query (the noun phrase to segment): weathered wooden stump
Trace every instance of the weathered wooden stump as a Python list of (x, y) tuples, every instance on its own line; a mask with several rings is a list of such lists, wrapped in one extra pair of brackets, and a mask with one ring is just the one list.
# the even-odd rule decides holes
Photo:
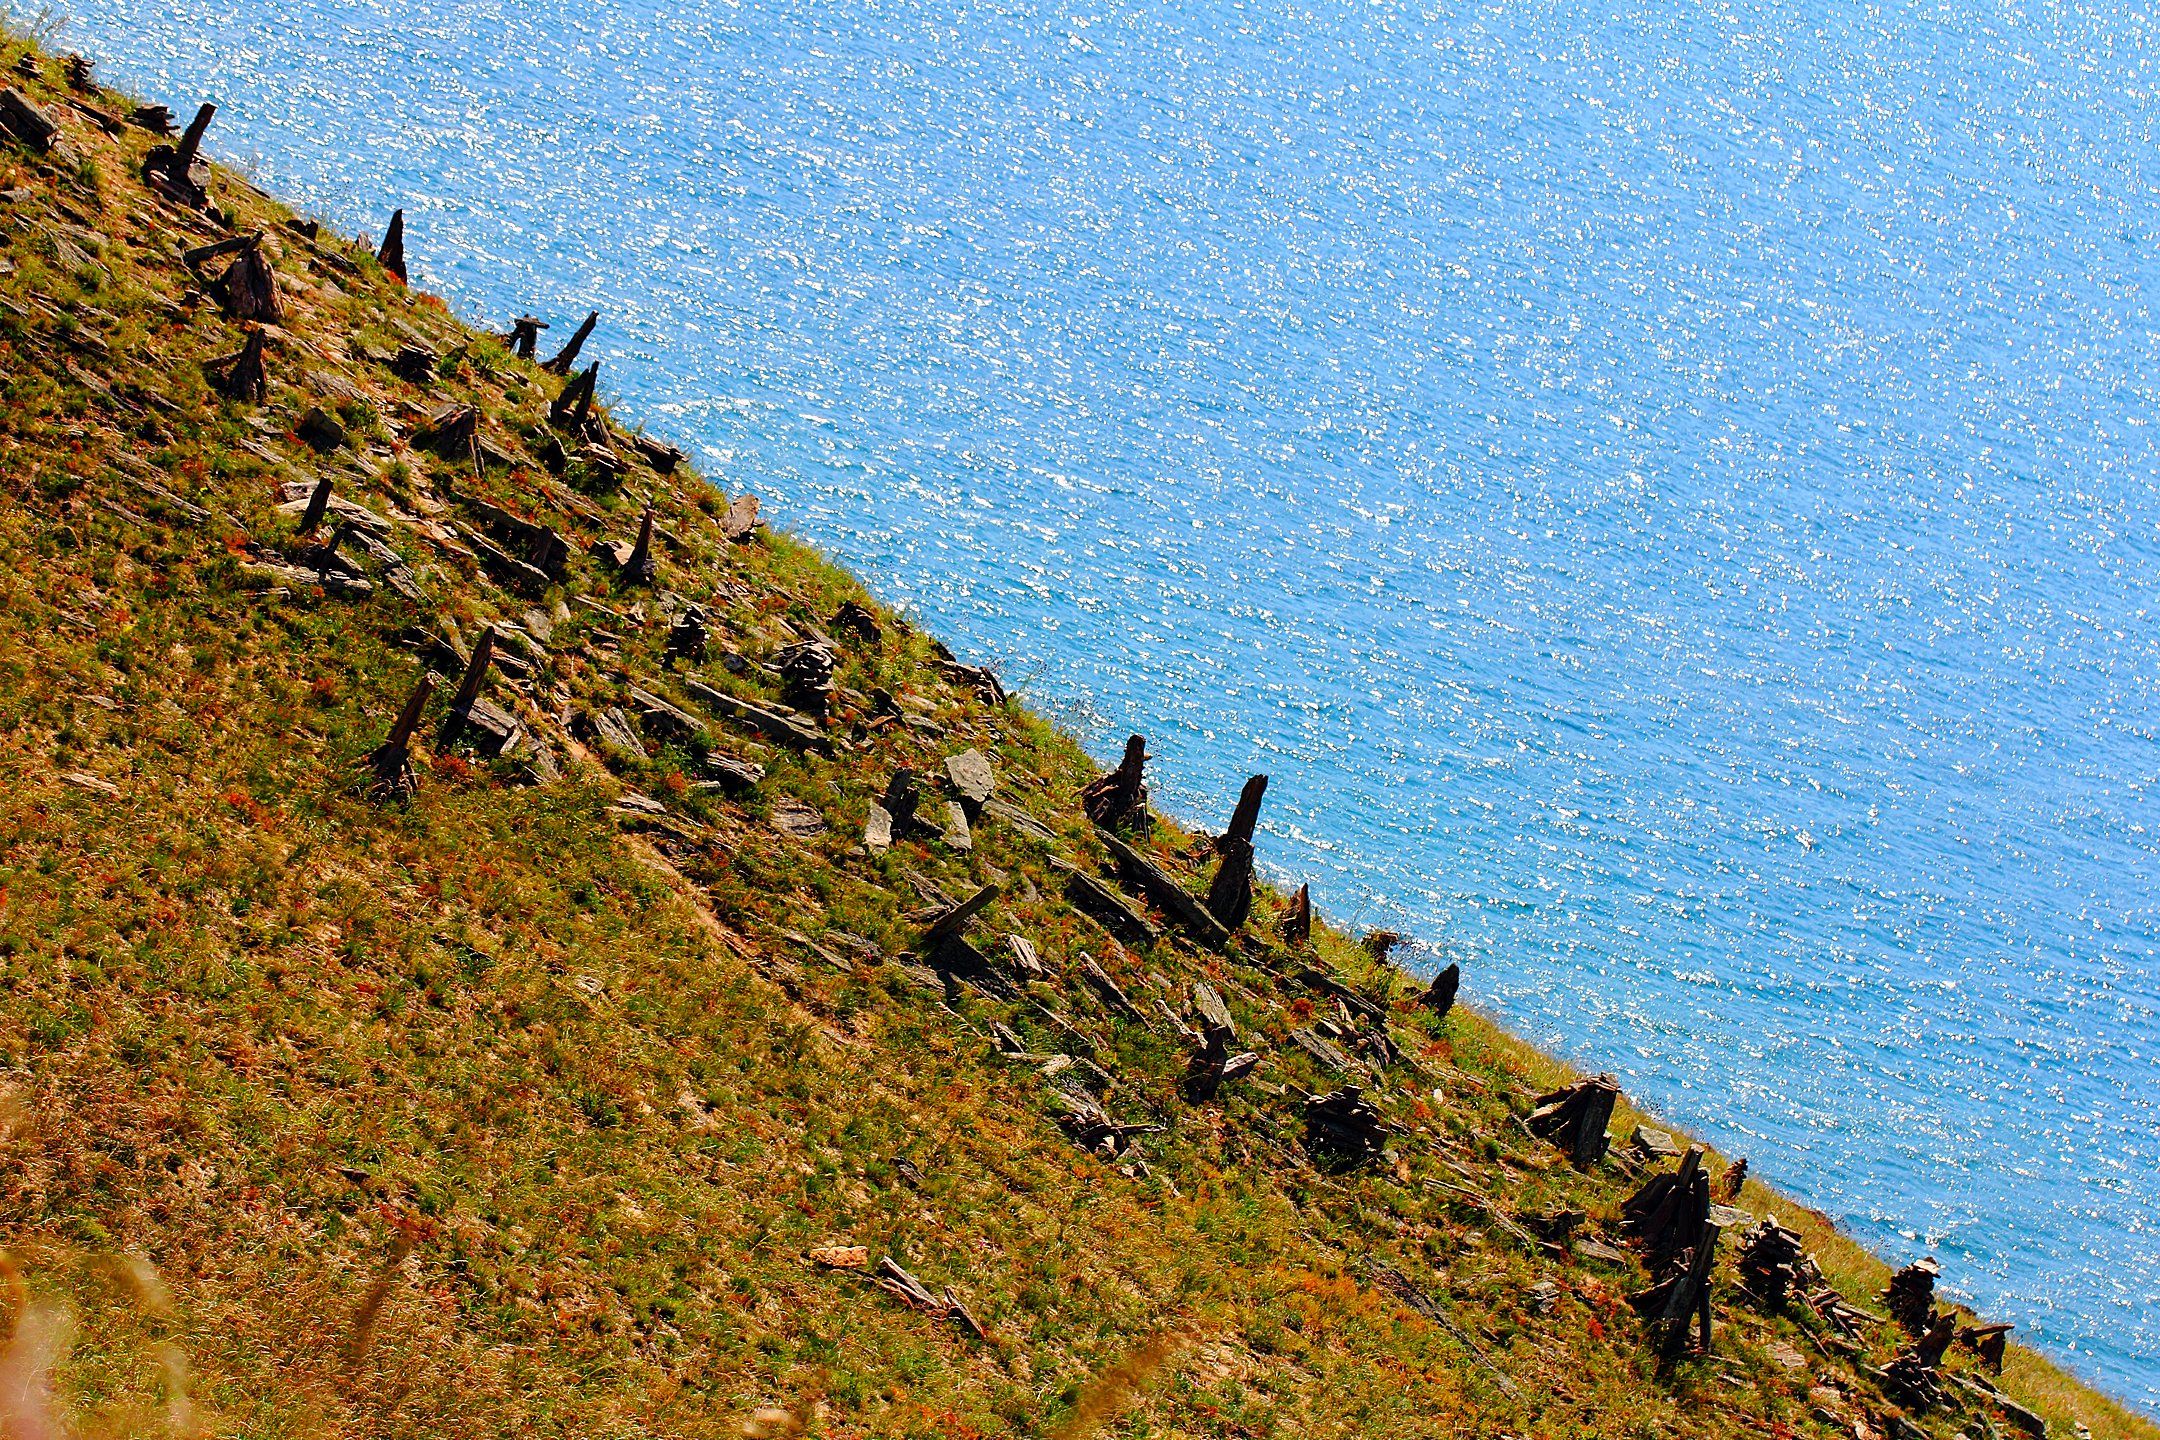
[(597, 324), (598, 311), (589, 314), (562, 349), (555, 355), (542, 363), (541, 368), (559, 375), (568, 376), (585, 342)]
[(0, 87), (0, 129), (36, 153), (50, 153), (59, 135), (59, 126), (45, 111), (12, 87)]
[(710, 636), (706, 615), (701, 607), (693, 605), (687, 608), (671, 623), (667, 645), (667, 653), (669, 657), (691, 663), (702, 663), (706, 657)]
[(1892, 1318), (1905, 1330), (1916, 1337), (1925, 1333), (1932, 1319), (1936, 1282), (1941, 1273), (1939, 1263), (1932, 1257), (1926, 1257), (1902, 1268), (1894, 1274), (1882, 1296)]
[(1309, 885), (1301, 884), (1280, 922), (1280, 933), (1286, 946), (1294, 950), (1309, 945), (1312, 919)]
[(1622, 1229), (1643, 1243), (1656, 1264), (1697, 1243), (1709, 1216), (1711, 1204), (1707, 1174), (1703, 1171), (1704, 1149), (1698, 1145), (1689, 1148), (1675, 1173), (1651, 1176), (1622, 1206)]
[(1269, 778), (1265, 775), (1253, 775), (1243, 786), (1227, 830), (1217, 843), (1219, 848), (1223, 841), (1238, 840), (1251, 847), (1255, 840), (1258, 816)]
[(516, 358), (531, 360), (536, 353), (538, 334), (540, 330), (548, 328), (547, 324), (536, 317), (526, 315), (515, 318), (508, 333), (501, 338)]
[(80, 93), (95, 94), (98, 88), (93, 76), (93, 61), (77, 53), (68, 53), (62, 57), (62, 70), (64, 79), (70, 88)]
[(1711, 1279), (1720, 1229), (1714, 1225), (1706, 1225), (1698, 1244), (1676, 1256), (1665, 1276), (1646, 1290), (1630, 1298), (1631, 1306), (1651, 1324), (1663, 1369), (1668, 1369), (1685, 1347), (1691, 1332), (1695, 1332), (1697, 1349), (1708, 1354), (1712, 1344)]
[(374, 775), (377, 796), (403, 798), (414, 793), (415, 784), (410, 765), (410, 742), (417, 729), (425, 706), (440, 679), (432, 673), (427, 673), (420, 678), (401, 710), (385, 742), (370, 752), (365, 762)]
[(412, 433), (411, 442), (415, 447), (428, 451), (448, 460), (463, 462), (474, 458), (481, 417), (479, 410), (471, 406), (451, 406), (439, 411)]
[(614, 568), (623, 583), (650, 587), (658, 581), (657, 567), (652, 556), (652, 541), (655, 518), (653, 507), (649, 503), (642, 511), (637, 539), (631, 543), (620, 541), (600, 541), (593, 548), (594, 556)]
[(259, 235), (249, 236), (237, 247), (233, 263), (219, 276), (207, 281), (204, 288), (230, 317), (238, 320), (282, 325), (284, 317), (274, 278)]
[(785, 646), (774, 653), (773, 662), (781, 675), (783, 700), (792, 707), (823, 722), (828, 719), (833, 696), (837, 657), (829, 645), (816, 639)]
[(1203, 981), (1193, 987), (1193, 1010), (1198, 1021), (1198, 1042), (1189, 1060), (1185, 1086), (1188, 1097), (1197, 1103), (1213, 1099), (1223, 1084), (1245, 1074), (1258, 1064), (1258, 1055), (1250, 1052), (1233, 1055), (1229, 1049), (1238, 1037), (1234, 1021), (1221, 995)]
[(378, 262), (384, 270), (403, 284), (408, 282), (404, 240), (405, 227), (403, 210), (399, 207), (392, 215), (377, 254)]
[(161, 136), (171, 135), (175, 128), (172, 112), (167, 106), (160, 104), (143, 104), (135, 107), (130, 116), (131, 122), (140, 128)]
[(492, 756), (507, 755), (515, 749), (523, 736), (523, 727), (513, 714), (489, 701), (481, 693), (496, 646), (496, 632), (492, 626), (482, 631), (449, 708), (441, 733), (445, 742), (468, 737), (482, 754)]
[(1742, 1286), (1762, 1310), (1773, 1313), (1782, 1310), (1793, 1296), (1805, 1293), (1824, 1278), (1799, 1234), (1781, 1226), (1774, 1217), (1766, 1217), (1744, 1235), (1736, 1265)]
[(1607, 1144), (1606, 1129), (1620, 1091), (1616, 1081), (1611, 1076), (1600, 1076), (1580, 1081), (1539, 1098), (1537, 1109), (1524, 1122), (1531, 1132), (1550, 1140), (1566, 1152), (1578, 1167), (1587, 1168), (1603, 1157)]
[(205, 363), (204, 370), (211, 387), (226, 398), (248, 404), (261, 405), (267, 401), (267, 380), (264, 359), (265, 336), (258, 327), (248, 331), (241, 351)]
[(1210, 883), (1205, 900), (1206, 909), (1232, 934), (1243, 926), (1251, 911), (1254, 851), (1250, 841), (1233, 835), (1225, 835), (1216, 842), (1222, 859)]
[(1363, 1097), (1361, 1088), (1353, 1085), (1307, 1099), (1305, 1107), (1306, 1145), (1327, 1168), (1349, 1169), (1381, 1160), (1389, 1131), (1375, 1107)]
[(599, 364), (597, 360), (585, 370), (573, 377), (550, 407), (549, 420), (554, 427), (577, 433), (583, 433), (589, 419), (594, 401)]
[(1959, 1330), (1958, 1341), (1970, 1348), (1993, 1373), (2001, 1375), (2006, 1354), (2007, 1339), (2014, 1327), (2006, 1322), (1968, 1327)]
[(1459, 963), (1451, 962), (1435, 975), (1434, 979), (1420, 998), (1420, 1003), (1431, 1011), (1436, 1021), (1445, 1018), (1453, 1007), (1459, 991), (1461, 972)]
[(874, 613), (856, 601), (843, 601), (828, 622), (836, 632), (852, 636), (865, 645), (875, 646), (881, 639), (882, 629)]
[(1149, 826), (1148, 799), (1144, 778), (1146, 755), (1144, 736), (1134, 735), (1128, 738), (1123, 758), (1117, 767), (1087, 785), (1080, 794), (1083, 812), (1096, 824), (1115, 831), (1143, 831)]

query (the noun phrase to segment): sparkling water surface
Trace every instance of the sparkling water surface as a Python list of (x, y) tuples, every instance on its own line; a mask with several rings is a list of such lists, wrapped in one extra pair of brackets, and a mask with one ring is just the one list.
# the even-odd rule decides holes
[(402, 204), (414, 276), (476, 322), (601, 311), (604, 389), (973, 657), (990, 661), (1103, 756), (1145, 731), (1167, 808), (1219, 825), (1249, 769), (1271, 773), (1261, 859), (1341, 922), (1397, 927), (1463, 960), (1475, 1002), (1737, 1154), (1895, 1261), (1937, 1253), (1949, 1285), (2113, 1392), (2160, 1412), (2160, 868), (2152, 787), (2160, 763), (2154, 145), (2160, 93), (2153, 21), (2128, 4), (1369, 4), (479, 0), (73, 0), (63, 40), (100, 57), (104, 76), (182, 111), (219, 101), (211, 148), (341, 227), (372, 234)]

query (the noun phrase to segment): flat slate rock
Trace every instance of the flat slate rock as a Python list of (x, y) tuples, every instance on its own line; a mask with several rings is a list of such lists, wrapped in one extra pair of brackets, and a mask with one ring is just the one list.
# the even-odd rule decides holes
[(970, 749), (951, 756), (945, 761), (946, 774), (953, 788), (963, 803), (978, 811), (991, 799), (996, 787), (995, 774), (990, 760), (978, 750)]
[(777, 831), (792, 838), (808, 840), (822, 834), (827, 830), (826, 822), (816, 809), (797, 801), (783, 798), (775, 802), (772, 813), (772, 825)]

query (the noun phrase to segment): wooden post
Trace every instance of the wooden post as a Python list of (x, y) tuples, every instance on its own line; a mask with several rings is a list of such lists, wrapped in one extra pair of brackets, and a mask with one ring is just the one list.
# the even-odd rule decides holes
[(178, 178), (185, 179), (197, 159), (200, 145), (216, 109), (214, 104), (204, 103), (185, 130), (173, 156), (173, 169)]
[(1226, 930), (1235, 933), (1249, 916), (1252, 902), (1253, 848), (1250, 841), (1233, 834), (1225, 834), (1216, 844), (1222, 855), (1221, 863), (1208, 889), (1205, 905)]
[(401, 283), (408, 282), (404, 245), (404, 211), (400, 208), (393, 213), (378, 252), (378, 260), (384, 270), (393, 276)]
[(1242, 840), (1249, 848), (1254, 842), (1258, 815), (1269, 777), (1265, 775), (1253, 775), (1245, 784), (1223, 840)]
[(366, 762), (374, 773), (379, 788), (387, 792), (410, 794), (414, 786), (409, 762), (411, 738), (416, 732), (425, 706), (439, 680), (432, 672), (420, 678), (401, 710), (386, 741), (370, 753)]
[(1312, 915), (1309, 888), (1309, 884), (1301, 884), (1281, 923), (1280, 930), (1285, 945), (1294, 949), (1309, 944)]
[(599, 362), (596, 361), (584, 371), (572, 378), (552, 405), (550, 411), (550, 423), (559, 428), (582, 432), (586, 425), (594, 398)]
[(587, 339), (597, 324), (598, 311), (590, 312), (561, 351), (543, 363), (541, 368), (559, 375), (567, 376)]
[(224, 397), (245, 403), (260, 405), (267, 400), (267, 381), (264, 360), (264, 336), (260, 328), (249, 330), (241, 351), (208, 362), (204, 368), (211, 387)]
[(655, 518), (653, 506), (648, 502), (643, 511), (638, 536), (630, 555), (623, 567), (623, 577), (631, 583), (649, 586), (656, 582), (657, 570), (651, 556), (651, 549)]
[(215, 111), (214, 104), (203, 104), (176, 146), (159, 145), (152, 147), (145, 157), (141, 171), (144, 182), (154, 190), (195, 208), (200, 208), (208, 203), (208, 193), (195, 177), (200, 143)]
[(312, 534), (321, 523), (333, 493), (334, 483), (331, 475), (324, 473), (311, 494), (300, 524), (301, 534)]
[(239, 320), (282, 324), (282, 307), (268, 261), (263, 253), (259, 236), (252, 236), (240, 245), (232, 265), (220, 276), (209, 281), (205, 288), (216, 298), (228, 315)]
[(495, 642), (495, 630), (489, 625), (480, 635), (450, 706), (453, 717), (470, 707), (478, 697), (485, 681)]

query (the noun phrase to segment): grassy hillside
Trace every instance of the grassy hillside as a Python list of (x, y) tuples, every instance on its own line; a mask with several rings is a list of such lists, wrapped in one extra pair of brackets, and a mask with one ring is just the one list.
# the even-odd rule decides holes
[[(1462, 1007), (1436, 1018), (1411, 980), (1325, 925), (1291, 945), (1271, 893), (1228, 945), (1205, 943), (1126, 887), (1079, 799), (1096, 770), (1075, 744), (880, 608), (849, 575), (747, 516), (755, 474), (700, 480), (605, 417), (549, 419), (566, 384), (229, 173), (206, 174), (208, 206), (143, 179), (157, 136), (134, 105), (17, 40), (0, 49), (8, 83), (58, 127), (53, 146), (0, 142), (0, 1239), (0, 1434), (112, 1434), (1881, 1436), (2018, 1434), (2014, 1397), (2059, 1435), (2160, 1435), (2014, 1345), (1999, 1380), (1961, 1343), (1943, 1360), (1945, 1404), (1912, 1413), (1875, 1376), (1913, 1337), (1870, 1314), (1848, 1340), (1809, 1303), (1766, 1314), (1740, 1290), (1735, 1229), (1713, 1274), (1713, 1348), (1665, 1367), (1629, 1299), (1654, 1277), (1616, 1229), (1623, 1200), (1672, 1161), (1637, 1158), (1624, 1102), (1611, 1155), (1581, 1168), (1523, 1125), (1539, 1093), (1570, 1078)], [(1752, 1180), (1738, 1204), (1792, 1225), (1850, 1304), (1879, 1316), (1885, 1267)], [(1379, 1112), (1385, 1153), (1348, 1165), (1313, 1147), (1305, 1099), (1349, 1083)], [(1219, 994), (1257, 1067), (1203, 1100), (1184, 1083), (1209, 999)], [(412, 794), (388, 794), (365, 762), (428, 670), (442, 674), (411, 747)], [(1203, 894), (1221, 863), (1205, 839), (1158, 820), (1132, 841), (1186, 893)], [(442, 728), (464, 658), (494, 634), (479, 719), (520, 734), (510, 754)], [(997, 792), (960, 844), (948, 758), (972, 750), (992, 762)], [(865, 829), (898, 767), (921, 776), (917, 827), (873, 848)], [(644, 501), (655, 507), (651, 584), (592, 547), (635, 538)], [(235, 318), (263, 298), (232, 239), (250, 234), (275, 283), (275, 322)], [(989, 886), (958, 947), (922, 943), (940, 910)], [(1146, 929), (1072, 904), (1091, 882), (1125, 898)], [(838, 661), (826, 720), (807, 714), (822, 636)], [(888, 1256), (925, 1288), (914, 1302), (873, 1278)], [(326, 476), (335, 498), (312, 533), (299, 512)], [(260, 336), (264, 393), (245, 393), (250, 334)], [(0, 95), (0, 120), (36, 140), (38, 124)], [(703, 614), (704, 658), (685, 652), (691, 606)]]

